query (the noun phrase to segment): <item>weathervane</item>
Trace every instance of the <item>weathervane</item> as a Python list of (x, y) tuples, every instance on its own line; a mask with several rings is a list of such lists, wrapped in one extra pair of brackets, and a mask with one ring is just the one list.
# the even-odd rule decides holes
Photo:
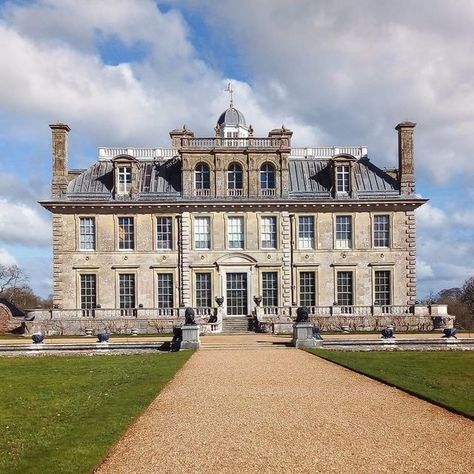
[(229, 82), (225, 90), (227, 92), (229, 92), (230, 96), (230, 106), (232, 109), (233, 105), (233, 91), (234, 93), (231, 82)]

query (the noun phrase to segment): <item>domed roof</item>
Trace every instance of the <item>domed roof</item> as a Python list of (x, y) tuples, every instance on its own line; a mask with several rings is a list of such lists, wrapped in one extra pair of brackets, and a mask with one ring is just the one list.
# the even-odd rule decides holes
[(241, 112), (235, 108), (231, 106), (225, 111), (221, 114), (218, 120), (217, 125), (219, 127), (223, 125), (229, 125), (233, 126), (240, 125), (246, 127), (246, 123), (245, 118)]

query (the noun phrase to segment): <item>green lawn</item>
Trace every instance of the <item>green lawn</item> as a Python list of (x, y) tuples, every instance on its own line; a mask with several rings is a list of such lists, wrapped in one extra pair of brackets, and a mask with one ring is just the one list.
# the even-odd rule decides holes
[(144, 409), (191, 355), (191, 350), (176, 353), (136, 355), (8, 358), (0, 357), (0, 473), (87, 473), (97, 464), (136, 416)]
[(387, 383), (391, 384), (427, 399), (472, 417), (474, 416), (474, 351), (456, 352), (441, 351), (423, 352), (408, 351), (404, 352), (345, 352), (315, 349), (309, 351), (314, 354)]

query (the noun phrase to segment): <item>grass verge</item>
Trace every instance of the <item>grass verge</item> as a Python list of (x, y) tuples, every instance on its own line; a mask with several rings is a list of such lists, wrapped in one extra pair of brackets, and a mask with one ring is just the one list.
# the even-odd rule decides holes
[(0, 431), (2, 439), (0, 446), (0, 473), (88, 473), (103, 457), (137, 415), (148, 405), (191, 355), (191, 350), (176, 353), (109, 356), (76, 356), (70, 357), (0, 358), (0, 372), (2, 376), (0, 387)]
[(323, 358), (383, 382), (397, 387), (419, 397), (474, 419), (474, 399), (472, 395), (474, 391), (474, 351), (457, 352), (439, 351), (414, 352), (416, 351), (398, 352), (348, 352), (313, 349), (308, 351)]

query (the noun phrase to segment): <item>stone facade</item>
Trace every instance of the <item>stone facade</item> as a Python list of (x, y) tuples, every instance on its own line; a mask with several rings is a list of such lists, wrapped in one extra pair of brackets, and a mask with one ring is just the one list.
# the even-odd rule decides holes
[[(226, 123), (220, 121), (214, 138), (196, 138), (187, 128), (172, 130), (170, 149), (100, 149), (99, 160), (87, 170), (66, 173), (68, 125), (52, 124), (53, 146), (52, 199), (41, 204), (53, 213), (53, 256), (54, 306), (64, 318), (88, 317), (109, 311), (111, 319), (130, 316), (140, 310), (147, 318), (178, 317), (181, 309), (188, 306), (200, 309), (202, 316), (216, 311), (215, 298), (224, 297), (223, 312), (229, 316), (228, 301), (234, 297), (230, 287), (229, 274), (239, 274), (245, 286), (242, 316), (255, 314), (255, 297), (273, 298), (265, 313), (270, 318), (293, 314), (296, 307), (311, 300), (311, 317), (331, 315), (334, 307), (341, 306), (344, 317), (373, 316), (376, 299), (376, 275), (386, 271), (386, 300), (380, 311), (412, 315), (416, 296), (416, 243), (414, 210), (426, 201), (414, 194), (413, 135), (414, 124), (405, 122), (397, 126), (399, 138), (399, 168), (396, 173), (379, 169), (368, 160), (365, 147), (294, 149), (291, 145), (292, 132), (284, 128), (272, 130), (266, 138), (253, 138), (253, 130), (242, 123), (228, 124), (241, 132), (226, 135)], [(210, 307), (198, 308), (197, 275), (210, 273)], [(171, 221), (171, 242), (168, 249), (158, 248), (157, 221), (162, 216)], [(124, 307), (119, 279), (122, 274), (134, 275), (133, 307)], [(210, 248), (197, 248), (198, 218), (210, 219)], [(265, 217), (275, 217), (276, 248), (264, 248), (263, 237)], [(133, 249), (121, 249), (122, 230), (120, 220), (129, 216), (133, 223)], [(243, 218), (242, 248), (231, 245), (229, 222), (234, 217)], [(350, 218), (350, 244), (342, 249), (337, 233), (338, 215)], [(81, 221), (93, 217), (93, 248), (81, 249)], [(341, 271), (352, 274), (350, 304), (342, 304), (338, 275)], [(171, 274), (172, 294), (164, 308), (157, 278), (163, 274)], [(302, 244), (301, 223), (306, 216), (315, 224), (311, 245)], [(375, 240), (377, 216), (384, 216), (388, 242), (381, 247)], [(93, 302), (85, 301), (82, 275), (95, 275)], [(313, 294), (303, 301), (302, 273), (314, 275)], [(239, 165), (242, 173), (238, 188), (229, 188), (229, 170), (232, 165)], [(277, 275), (275, 291), (270, 293), (263, 280), (269, 272)], [(197, 168), (200, 164), (208, 168), (203, 187), (198, 187)], [(273, 171), (268, 189), (262, 183), (262, 171), (267, 164)], [(349, 186), (340, 191), (337, 174), (347, 170)]]

